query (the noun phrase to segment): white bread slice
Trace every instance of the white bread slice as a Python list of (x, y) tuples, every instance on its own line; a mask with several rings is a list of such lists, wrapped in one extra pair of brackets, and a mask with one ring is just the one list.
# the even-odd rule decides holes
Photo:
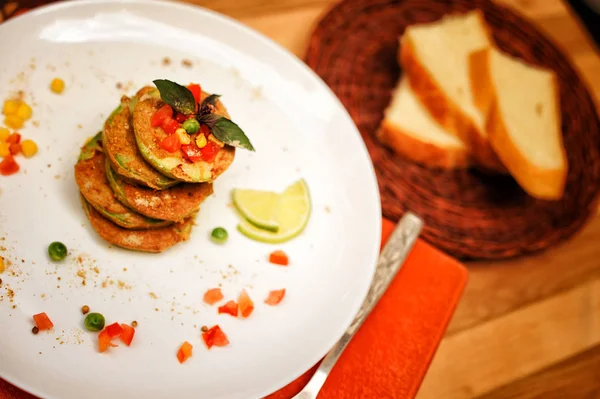
[(407, 80), (403, 77), (398, 84), (393, 94), (392, 100), (384, 112), (384, 118), (377, 132), (378, 139), (400, 155), (429, 167), (446, 168), (456, 168), (469, 166), (469, 158), (468, 149), (460, 139), (449, 133), (433, 119), (414, 94)]
[(562, 198), (568, 170), (567, 159), (562, 136), (559, 91), (557, 77), (553, 71), (532, 66), (494, 48), (490, 48), (473, 53), (470, 58), (470, 76), (476, 103), (480, 110), (487, 114), (486, 128), (488, 132), (490, 143), (512, 175), (525, 191), (533, 197), (550, 200)]
[(485, 168), (501, 172), (506, 170), (490, 146), (484, 126), (484, 118), (474, 103), (469, 78), (469, 56), (472, 52), (488, 47), (493, 44), (484, 19), (480, 11), (474, 10), (460, 15), (450, 14), (435, 22), (409, 26), (402, 37), (399, 58), (403, 69), (406, 74), (415, 93), (437, 121), (449, 131), (462, 139), (470, 149), (473, 157), (479, 165)]

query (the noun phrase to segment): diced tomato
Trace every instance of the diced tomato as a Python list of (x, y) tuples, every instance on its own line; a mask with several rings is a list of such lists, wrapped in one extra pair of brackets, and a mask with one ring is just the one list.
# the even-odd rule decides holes
[(220, 314), (224, 313), (232, 315), (233, 317), (237, 317), (238, 315), (238, 305), (235, 301), (231, 300), (224, 305), (218, 308), (218, 313)]
[(9, 135), (10, 136), (6, 139), (6, 143), (10, 144), (15, 143), (20, 143), (21, 139), (21, 135), (18, 133), (13, 133)]
[(174, 134), (179, 127), (181, 127), (181, 124), (174, 119), (170, 117), (166, 117), (161, 125), (162, 129), (168, 134)]
[(40, 331), (52, 329), (54, 325), (45, 312), (43, 312), (33, 316), (33, 318), (37, 327)]
[(108, 329), (104, 329), (98, 336), (98, 342), (99, 352), (102, 352), (101, 353), (105, 351), (110, 347), (114, 347), (119, 346), (111, 342), (111, 338), (108, 332)]
[(192, 356), (192, 352), (193, 346), (189, 342), (185, 341), (181, 346), (177, 353), (177, 358), (180, 364), (181, 364), (186, 361), (186, 360)]
[(19, 165), (17, 164), (12, 155), (9, 155), (4, 158), (0, 164), (0, 174), (6, 176), (11, 175), (18, 172), (20, 169)]
[(134, 328), (126, 324), (121, 324), (122, 331), (120, 335), (120, 339), (125, 345), (130, 346), (131, 343), (134, 337), (135, 332)]
[(105, 329), (111, 339), (120, 336), (123, 331), (123, 329), (119, 323), (116, 322), (106, 327)]
[(189, 118), (188, 116), (180, 113), (176, 113), (175, 118), (175, 119), (177, 122), (182, 124), (184, 122)]
[(241, 316), (245, 318), (249, 317), (252, 312), (253, 312), (254, 308), (254, 304), (245, 289), (243, 289), (239, 296), (238, 300), (239, 306), (241, 312)]
[(196, 145), (192, 144), (187, 144), (189, 145), (183, 145), (182, 144), (181, 149), (186, 159), (190, 161), (191, 162), (197, 162), (203, 159), (203, 155), (201, 151)]
[(161, 141), (160, 146), (167, 151), (173, 153), (179, 150), (181, 146), (181, 144), (178, 136), (174, 134), (167, 136)]
[(158, 127), (162, 125), (166, 118), (172, 118), (173, 112), (172, 108), (167, 104), (165, 104), (151, 116), (151, 126), (154, 127)]
[(287, 254), (284, 252), (280, 250), (276, 250), (269, 255), (269, 262), (279, 265), (283, 266), (287, 266), (289, 264), (289, 260)]
[(206, 146), (201, 149), (200, 150), (202, 154), (202, 159), (207, 162), (212, 162), (215, 158), (219, 150), (219, 148), (216, 144), (211, 141), (209, 141), (206, 145)]
[(21, 144), (19, 143), (11, 143), (9, 146), (9, 150), (12, 156), (13, 155), (18, 155), (21, 151)]
[(202, 337), (208, 349), (209, 349), (213, 346), (222, 347), (229, 345), (229, 341), (227, 337), (224, 332), (220, 329), (219, 325), (215, 325), (206, 332), (202, 333)]
[(222, 293), (220, 288), (214, 288), (206, 291), (203, 298), (204, 302), (210, 305), (212, 305), (222, 300), (224, 297)]
[(188, 90), (190, 90), (193, 95), (197, 106), (200, 100), (201, 94), (201, 89), (200, 85), (196, 84), (191, 84), (187, 86)]
[(210, 129), (206, 124), (202, 124), (199, 131), (206, 136), (210, 135), (211, 133)]
[(286, 292), (285, 288), (280, 290), (276, 290), (270, 291), (265, 303), (272, 306), (279, 304), (284, 297)]

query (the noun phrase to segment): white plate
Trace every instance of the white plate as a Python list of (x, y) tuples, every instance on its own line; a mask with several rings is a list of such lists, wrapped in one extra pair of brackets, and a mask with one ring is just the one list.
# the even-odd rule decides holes
[[(227, 18), (205, 10), (180, 4), (131, 1), (78, 1), (47, 6), (0, 25), (0, 100), (23, 89), (35, 112), (21, 134), (38, 142), (41, 152), (32, 159), (18, 158), (23, 170), (18, 175), (0, 178), (0, 254), (13, 263), (0, 278), (0, 376), (33, 393), (46, 398), (104, 398), (113, 396), (155, 398), (259, 398), (287, 384), (316, 363), (339, 338), (357, 311), (371, 283), (380, 240), (380, 204), (374, 171), (364, 145), (348, 114), (327, 87), (299, 60), (264, 37)], [(72, 169), (84, 140), (98, 131), (122, 94), (129, 93), (159, 77), (185, 83), (197, 81), (208, 91), (220, 94), (234, 121), (244, 128), (257, 150), (255, 154), (240, 149), (231, 168), (215, 182), (215, 194), (204, 203), (190, 240), (162, 254), (141, 254), (110, 247), (93, 232), (81, 208)], [(302, 176), (310, 184), (314, 212), (304, 233), (293, 241), (277, 246), (253, 242), (235, 231), (237, 219), (229, 205), (229, 191), (234, 187), (280, 190)], [(96, 350), (96, 335), (83, 330), (82, 304), (104, 314), (109, 322), (139, 322), (133, 346), (120, 346), (100, 355)], [(257, 307), (249, 319), (235, 319), (201, 303), (204, 291), (221, 284), (226, 298), (235, 299), (242, 288), (247, 288)], [(200, 326), (218, 323), (230, 338), (229, 347), (207, 350), (200, 338)], [(49, 242), (62, 240), (71, 251), (69, 259), (59, 264), (51, 263), (45, 254)], [(51, 332), (31, 333), (33, 314), (46, 311), (56, 326)], [(213, 245), (207, 238), (211, 228), (221, 225), (228, 229), (231, 237), (225, 246)], [(290, 255), (291, 265), (286, 268), (268, 264), (267, 254), (280, 247)], [(269, 290), (287, 288), (287, 296), (278, 307), (270, 307), (262, 303)], [(194, 345), (193, 357), (181, 366), (174, 355), (185, 339)], [(66, 91), (58, 97), (47, 88), (55, 76), (66, 80)], [(182, 66), (182, 60), (192, 61), (193, 67)], [(162, 65), (166, 56), (172, 64)], [(14, 290), (13, 302), (7, 293)]]

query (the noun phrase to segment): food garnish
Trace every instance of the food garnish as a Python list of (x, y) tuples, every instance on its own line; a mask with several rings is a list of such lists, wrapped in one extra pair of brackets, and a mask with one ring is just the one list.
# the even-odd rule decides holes
[(212, 230), (211, 235), (211, 240), (216, 243), (219, 244), (223, 244), (227, 241), (228, 237), (228, 233), (227, 230), (221, 227), (217, 227)]
[(190, 118), (192, 119), (188, 119), (183, 122), (182, 127), (188, 134), (193, 134), (197, 133), (200, 129), (200, 123), (194, 118)]
[(226, 313), (224, 314), (229, 314), (234, 317), (238, 317), (238, 305), (235, 301), (231, 300), (224, 304), (225, 305), (219, 307), (218, 309), (218, 313), (221, 314)]
[(267, 191), (243, 189), (238, 188), (233, 190), (232, 195), (234, 205), (243, 217), (237, 227), (240, 232), (250, 238), (258, 241), (270, 243), (279, 243), (287, 241), (299, 235), (307, 225), (311, 212), (311, 199), (307, 184), (304, 179), (300, 179), (285, 189), (283, 193), (279, 194)]
[[(219, 95), (212, 95), (208, 97), (200, 104), (198, 104), (201, 94), (201, 89), (199, 85), (190, 85), (186, 87), (165, 79), (153, 80), (160, 93), (161, 99), (167, 104), (176, 112), (188, 116), (192, 116), (199, 124), (207, 126), (211, 134), (215, 136), (219, 141), (232, 146), (253, 151), (254, 148), (250, 141), (241, 128), (226, 117), (212, 113), (215, 101), (218, 99)], [(164, 127), (163, 122), (163, 129), (166, 133), (170, 133)]]
[(287, 290), (283, 289), (279, 289), (281, 290), (274, 290), (269, 292), (268, 296), (265, 301), (266, 304), (273, 306), (279, 304), (284, 297)]
[(184, 363), (187, 359), (191, 357), (192, 355), (193, 346), (189, 342), (185, 341), (181, 346), (177, 353), (177, 358), (180, 364)]
[(283, 266), (287, 266), (289, 263), (289, 259), (287, 255), (284, 251), (280, 250), (276, 250), (269, 255), (269, 262), (275, 264)]
[(208, 349), (211, 349), (213, 346), (222, 347), (226, 346), (230, 343), (226, 335), (221, 329), (219, 325), (215, 325), (207, 330), (207, 331), (202, 333), (202, 337)]
[(222, 300), (224, 297), (222, 293), (220, 288), (214, 288), (206, 291), (203, 298), (204, 302), (210, 305), (212, 305)]
[(99, 313), (88, 313), (84, 321), (84, 325), (88, 331), (93, 331), (91, 332), (100, 331), (104, 328), (105, 324), (105, 319), (103, 315)]
[(33, 318), (35, 322), (37, 328), (41, 331), (52, 329), (54, 325), (45, 312), (43, 312), (33, 316)]
[(250, 316), (254, 309), (254, 304), (245, 289), (243, 289), (240, 294), (238, 298), (238, 302), (240, 311), (243, 318), (246, 318)]
[(66, 258), (68, 252), (66, 247), (63, 243), (59, 242), (54, 242), (49, 245), (48, 249), (48, 253), (50, 257), (53, 261), (60, 261)]

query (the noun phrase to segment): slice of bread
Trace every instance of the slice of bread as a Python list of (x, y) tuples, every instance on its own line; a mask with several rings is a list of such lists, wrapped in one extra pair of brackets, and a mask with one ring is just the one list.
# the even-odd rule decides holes
[(476, 104), (481, 111), (487, 114), (486, 128), (488, 132), (490, 143), (512, 175), (525, 191), (536, 198), (552, 200), (561, 198), (563, 194), (568, 168), (561, 130), (561, 121), (559, 91), (557, 77), (553, 71), (532, 66), (494, 48), (490, 48), (473, 53), (470, 57), (470, 78)]
[(469, 56), (472, 52), (491, 46), (493, 43), (481, 12), (477, 10), (459, 15), (448, 15), (437, 21), (430, 23), (413, 25), (407, 28), (401, 40), (401, 47), (399, 55), (401, 65), (408, 78), (415, 93), (437, 121), (447, 130), (460, 138), (470, 148), (473, 158), (484, 168), (502, 172), (506, 170), (490, 146), (484, 126), (484, 118), (474, 102), (469, 79)]
[(407, 80), (403, 78), (398, 84), (393, 94), (392, 100), (384, 112), (384, 118), (377, 132), (378, 139), (402, 156), (429, 167), (444, 168), (456, 168), (469, 166), (469, 160), (468, 149), (459, 138), (449, 133), (435, 121), (415, 96)]

